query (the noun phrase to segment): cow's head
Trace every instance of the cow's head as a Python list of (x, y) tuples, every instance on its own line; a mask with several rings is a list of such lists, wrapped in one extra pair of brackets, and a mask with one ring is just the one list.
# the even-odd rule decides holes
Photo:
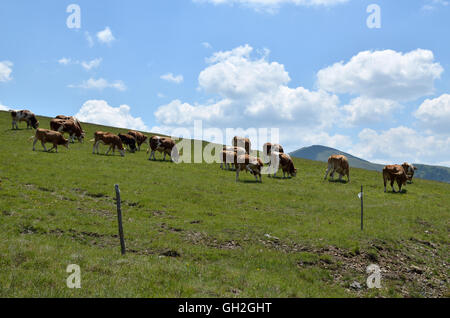
[(85, 134), (83, 131), (77, 138), (80, 143), (84, 143), (83, 142), (85, 136)]
[(33, 128), (36, 129), (39, 127), (39, 120), (38, 122), (37, 120), (33, 122), (32, 125)]

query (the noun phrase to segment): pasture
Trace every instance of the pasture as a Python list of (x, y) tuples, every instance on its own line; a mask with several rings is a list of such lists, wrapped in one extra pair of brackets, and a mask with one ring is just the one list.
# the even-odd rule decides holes
[[(85, 143), (70, 144), (69, 150), (59, 146), (59, 153), (44, 153), (39, 142), (32, 153), (32, 142), (27, 140), (35, 133), (22, 122), (18, 131), (11, 130), (10, 113), (0, 111), (0, 179), (0, 297), (380, 297), (449, 297), (448, 267), (449, 257), (450, 184), (415, 179), (401, 194), (383, 193), (382, 173), (350, 168), (351, 183), (323, 181), (326, 163), (294, 159), (298, 177), (288, 179), (263, 177), (263, 184), (255, 183), (252, 174), (240, 173), (240, 182), (235, 182), (234, 172), (220, 170), (219, 164), (175, 164), (171, 162), (149, 161), (145, 146), (137, 153), (126, 153), (125, 157), (92, 154), (92, 134), (97, 130), (119, 133), (128, 130), (83, 124), (86, 134)], [(127, 255), (121, 256), (114, 197), (114, 186), (120, 184)], [(365, 268), (373, 262), (382, 268), (381, 289), (367, 289)], [(77, 263), (81, 268), (81, 289), (69, 289), (66, 285), (66, 266)], [(360, 231), (360, 202), (357, 196), (362, 183), (365, 190), (365, 229)], [(49, 128), (49, 118), (39, 117), (41, 128)], [(360, 290), (349, 287), (355, 280), (361, 284)], [(100, 146), (102, 154), (108, 149)]]

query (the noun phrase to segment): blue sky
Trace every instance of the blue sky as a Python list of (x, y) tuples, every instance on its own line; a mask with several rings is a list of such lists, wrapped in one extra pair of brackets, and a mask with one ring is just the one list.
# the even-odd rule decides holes
[[(90, 1), (4, 1), (0, 2), (0, 109), (29, 109), (37, 114), (52, 116), (60, 114), (77, 115), (81, 120), (150, 131), (169, 133), (175, 128), (193, 126), (194, 120), (203, 120), (203, 126), (223, 128), (279, 127), (282, 144), (290, 151), (313, 144), (332, 146), (373, 161), (384, 163), (409, 161), (450, 166), (450, 74), (450, 42), (447, 37), (450, 27), (450, 3), (443, 0), (322, 0), (252, 0)], [(68, 29), (66, 8), (73, 3), (81, 8), (81, 28)], [(367, 28), (367, 6), (377, 4), (381, 9), (381, 29)]]

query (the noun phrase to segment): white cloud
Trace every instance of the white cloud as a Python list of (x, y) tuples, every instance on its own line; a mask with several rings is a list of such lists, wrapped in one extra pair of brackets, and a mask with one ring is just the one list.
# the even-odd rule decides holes
[(94, 68), (96, 68), (101, 64), (102, 60), (102, 58), (97, 58), (90, 61), (75, 61), (69, 58), (64, 58), (66, 57), (59, 59), (58, 62), (59, 64), (64, 65), (76, 64), (81, 65), (84, 69), (88, 71)]
[(350, 149), (350, 153), (367, 160), (384, 164), (403, 163), (403, 161), (430, 164), (435, 164), (442, 161), (442, 158), (450, 158), (450, 137), (446, 136), (437, 136), (427, 135), (404, 126), (400, 126), (379, 132), (371, 129), (364, 129), (358, 134), (359, 142)]
[(81, 65), (84, 69), (89, 71), (90, 70), (93, 68), (97, 68), (101, 63), (102, 62), (102, 58), (96, 58), (96, 59), (89, 61), (84, 61), (80, 62)]
[(449, 1), (443, 0), (428, 0), (428, 3), (422, 6), (422, 10), (429, 11), (431, 11), (437, 9), (438, 6), (448, 6), (450, 3)]
[(64, 57), (58, 60), (59, 65), (60, 64), (63, 65), (67, 65), (71, 63), (71, 59), (70, 58), (66, 58)]
[(206, 61), (210, 64), (199, 75), (199, 88), (207, 93), (218, 95), (219, 99), (205, 103), (193, 105), (179, 100), (175, 100), (158, 108), (155, 114), (157, 121), (164, 125), (191, 125), (194, 120), (203, 120), (205, 125), (220, 127), (272, 127), (281, 126), (294, 127), (299, 125), (309, 128), (319, 129), (331, 125), (338, 110), (337, 106), (339, 102), (338, 96), (328, 94), (324, 90), (310, 91), (302, 87), (291, 88), (286, 85), (291, 80), (283, 65), (275, 62), (268, 62), (266, 56), (256, 58), (252, 58), (251, 54), (254, 49), (246, 45), (224, 52), (218, 52)]
[(171, 73), (169, 73), (162, 75), (160, 78), (167, 81), (178, 84), (183, 82), (184, 79), (182, 75), (176, 75), (176, 76)]
[(420, 106), (414, 115), (421, 123), (425, 128), (438, 133), (450, 133), (450, 94), (444, 94), (439, 97), (434, 99), (426, 99)]
[(2, 104), (1, 103), (0, 101), (0, 110), (5, 111), (11, 110), (10, 109), (10, 108)]
[(111, 44), (115, 39), (110, 28), (108, 27), (105, 28), (105, 29), (101, 31), (96, 34), (98, 41), (104, 44)]
[(355, 126), (365, 124), (369, 124), (389, 120), (391, 119), (394, 111), (402, 107), (400, 104), (394, 101), (386, 99), (371, 98), (365, 97), (358, 97), (351, 100), (349, 104), (342, 107), (346, 115), (345, 122), (351, 126)]
[(434, 61), (433, 51), (418, 49), (404, 54), (392, 50), (376, 51), (364, 51), (359, 53), (351, 59), (348, 63), (340, 62), (319, 71), (317, 75), (318, 80), (317, 83), (318, 87), (334, 93), (343, 93), (356, 94), (374, 98), (389, 99), (399, 101), (415, 100), (420, 97), (433, 93), (434, 89), (434, 81), (439, 78), (443, 70), (442, 66)]
[(113, 88), (122, 91), (126, 90), (126, 87), (123, 81), (118, 80), (113, 82), (109, 82), (106, 80), (102, 78), (96, 79), (91, 78), (86, 81), (84, 81), (80, 84), (76, 85), (72, 84), (67, 87), (76, 88), (91, 89), (95, 89), (102, 90), (106, 88)]
[(218, 94), (223, 97), (235, 99), (244, 99), (253, 98), (254, 94), (263, 93), (267, 94), (275, 92), (280, 86), (288, 83), (290, 78), (283, 65), (276, 62), (269, 63), (264, 56), (257, 59), (250, 58), (253, 48), (248, 45), (240, 46), (230, 51), (214, 53), (212, 57), (206, 60), (211, 65), (201, 72), (198, 79), (200, 87), (207, 93)]
[(11, 75), (12, 71), (13, 63), (9, 61), (0, 61), (0, 82), (6, 82), (11, 80), (12, 79)]
[(148, 128), (140, 117), (134, 117), (130, 114), (131, 108), (127, 105), (121, 105), (118, 107), (113, 107), (103, 100), (88, 100), (83, 105), (79, 111), (75, 116), (81, 121), (103, 125), (124, 128), (141, 130), (146, 131)]
[(210, 43), (206, 42), (202, 42), (202, 46), (205, 48), (210, 49), (212, 49), (212, 45)]
[(85, 37), (88, 43), (88, 45), (89, 47), (93, 47), (94, 45), (94, 40), (88, 31), (85, 32)]
[(211, 3), (215, 5), (220, 5), (225, 4), (232, 5), (236, 4), (252, 8), (258, 11), (264, 11), (273, 13), (277, 11), (282, 5), (287, 5), (287, 4), (299, 6), (322, 6), (326, 7), (345, 3), (350, 0), (193, 0), (194, 2), (201, 3)]

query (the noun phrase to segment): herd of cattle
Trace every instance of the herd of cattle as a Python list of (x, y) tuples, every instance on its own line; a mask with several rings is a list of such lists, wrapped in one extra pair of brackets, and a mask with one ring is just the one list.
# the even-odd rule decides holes
[[(18, 129), (18, 123), (25, 120), (27, 127), (36, 129), (33, 145), (33, 152), (37, 142), (40, 141), (45, 151), (50, 151), (60, 146), (68, 148), (69, 142), (74, 143), (76, 138), (79, 142), (83, 142), (85, 135), (80, 123), (75, 117), (59, 115), (50, 121), (50, 130), (39, 128), (39, 122), (34, 114), (28, 110), (11, 111), (12, 121), (12, 129)], [(232, 146), (223, 146), (220, 167), (228, 170), (233, 168), (236, 172), (236, 181), (239, 181), (239, 171), (247, 171), (254, 175), (256, 180), (262, 182), (261, 174), (264, 163), (260, 158), (251, 155), (251, 143), (249, 139), (235, 136), (232, 141)], [(116, 147), (122, 156), (126, 155), (124, 144), (130, 152), (140, 151), (141, 145), (147, 142), (148, 137), (137, 131), (131, 130), (126, 134), (115, 134), (108, 132), (98, 131), (94, 133), (94, 140), (93, 153), (99, 153), (99, 143), (109, 146), (107, 155), (111, 150), (114, 154)], [(283, 178), (296, 176), (297, 171), (290, 156), (284, 153), (283, 147), (278, 144), (265, 143), (263, 147), (263, 155), (274, 168), (267, 174), (270, 178), (272, 172), (275, 178), (279, 166), (283, 172)], [(407, 181), (411, 182), (416, 168), (411, 164), (405, 162), (401, 165), (388, 165), (383, 168), (382, 172), (384, 183), (384, 189), (386, 193), (386, 184), (389, 180), (394, 193), (394, 185), (396, 181), (400, 193), (402, 187)], [(149, 159), (156, 160), (155, 153), (157, 151), (164, 154), (164, 161), (167, 155), (171, 156), (172, 160), (177, 161), (179, 154), (175, 143), (170, 137), (152, 136), (148, 142), (150, 148), (146, 151), (151, 153)], [(340, 181), (344, 175), (350, 181), (348, 158), (342, 155), (333, 155), (329, 157), (324, 179), (327, 179), (328, 173), (333, 179), (336, 172), (339, 176)], [(47, 150), (45, 143), (51, 143), (53, 147)], [(64, 137), (64, 133), (69, 134), (69, 140)], [(278, 164), (273, 165), (274, 161)]]

